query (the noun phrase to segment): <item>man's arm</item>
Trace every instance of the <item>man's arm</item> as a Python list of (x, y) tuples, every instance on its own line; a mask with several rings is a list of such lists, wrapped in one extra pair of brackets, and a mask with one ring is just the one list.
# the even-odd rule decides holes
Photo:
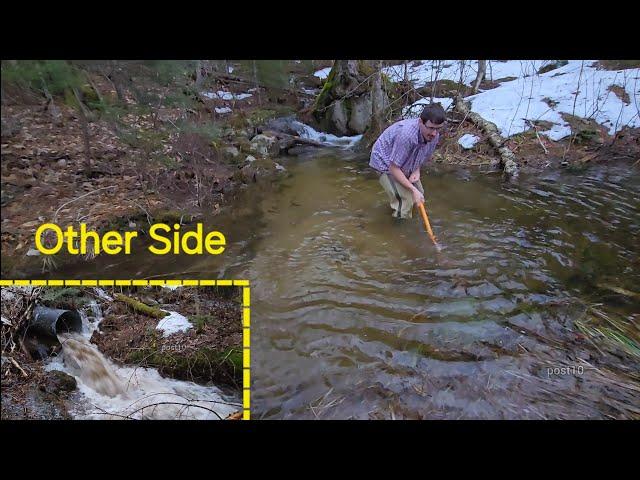
[(409, 181), (412, 183), (414, 183), (420, 180), (420, 166), (418, 166), (414, 172), (413, 171), (409, 177)]
[(411, 191), (412, 193), (414, 204), (424, 203), (424, 196), (409, 180), (399, 167), (392, 162), (389, 167), (389, 171), (393, 178), (399, 183), (403, 186)]

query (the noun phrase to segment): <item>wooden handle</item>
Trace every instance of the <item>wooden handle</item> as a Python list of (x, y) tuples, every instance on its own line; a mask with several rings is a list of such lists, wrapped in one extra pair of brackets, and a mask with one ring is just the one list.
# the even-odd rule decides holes
[(421, 214), (428, 234), (434, 244), (437, 245), (437, 240), (431, 228), (425, 208), (423, 203), (419, 203), (418, 206)]

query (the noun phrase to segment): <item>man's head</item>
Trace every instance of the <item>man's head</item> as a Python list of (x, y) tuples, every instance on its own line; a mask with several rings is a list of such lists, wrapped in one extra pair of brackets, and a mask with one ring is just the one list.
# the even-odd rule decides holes
[(436, 136), (439, 129), (441, 129), (444, 124), (446, 117), (443, 107), (438, 103), (432, 103), (425, 106), (420, 116), (420, 129), (425, 141), (432, 141)]

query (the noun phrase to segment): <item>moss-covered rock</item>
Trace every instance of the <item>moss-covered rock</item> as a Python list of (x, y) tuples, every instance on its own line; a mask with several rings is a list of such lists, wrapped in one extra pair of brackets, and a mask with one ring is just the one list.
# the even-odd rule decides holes
[(338, 135), (353, 135), (365, 133), (371, 122), (373, 99), (380, 99), (384, 109), (389, 102), (389, 95), (383, 87), (384, 82), (376, 82), (377, 70), (371, 63), (363, 60), (336, 60), (313, 107), (313, 117), (322, 130)]

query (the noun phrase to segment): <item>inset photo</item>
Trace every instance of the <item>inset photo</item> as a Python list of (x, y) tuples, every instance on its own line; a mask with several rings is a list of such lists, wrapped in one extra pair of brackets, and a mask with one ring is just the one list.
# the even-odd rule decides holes
[(1, 288), (2, 341), (1, 404), (1, 419), (97, 419), (221, 420), (242, 418), (243, 343), (242, 316), (242, 289), (234, 286), (134, 286), (88, 287), (13, 285)]

